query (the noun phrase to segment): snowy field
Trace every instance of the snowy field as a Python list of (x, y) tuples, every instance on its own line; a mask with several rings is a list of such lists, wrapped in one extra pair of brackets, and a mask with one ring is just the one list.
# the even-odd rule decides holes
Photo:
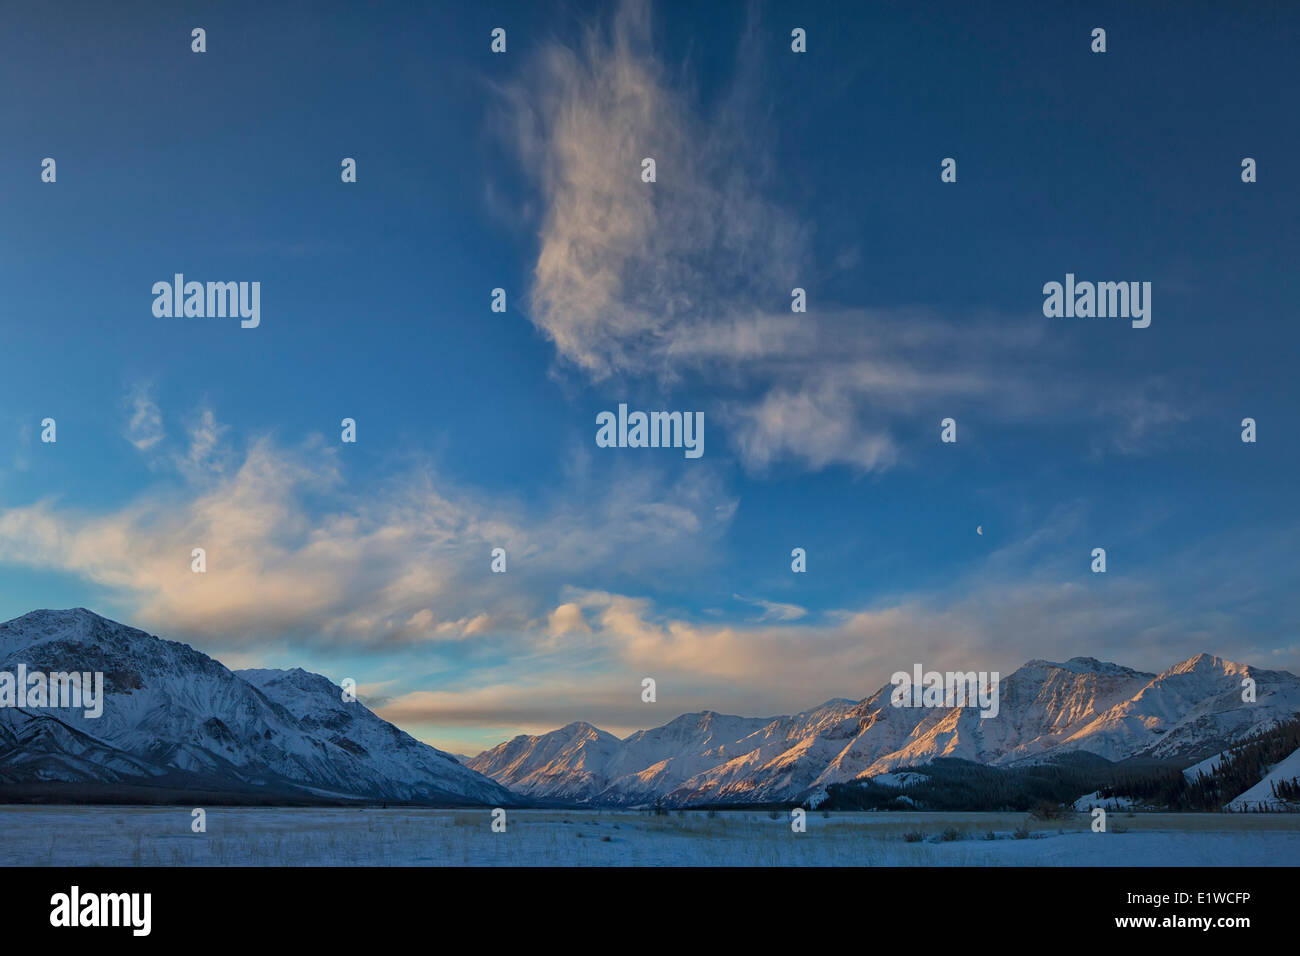
[[(848, 865), (1251, 866), (1300, 864), (1300, 815), (1110, 814), (1110, 833), (1092, 833), (1085, 813), (1050, 822), (1030, 822), (1023, 814), (809, 813), (806, 833), (793, 833), (786, 813), (774, 820), (765, 812), (691, 812), (661, 816), (632, 811), (508, 811), (506, 833), (492, 833), (489, 810), (325, 809), (208, 808), (206, 833), (193, 833), (188, 808), (78, 807), (10, 807), (0, 807), (0, 865), (412, 865), (674, 865), (785, 866)], [(1030, 834), (1016, 839), (1016, 829), (1027, 824)], [(904, 834), (920, 832), (922, 838), (909, 843)]]

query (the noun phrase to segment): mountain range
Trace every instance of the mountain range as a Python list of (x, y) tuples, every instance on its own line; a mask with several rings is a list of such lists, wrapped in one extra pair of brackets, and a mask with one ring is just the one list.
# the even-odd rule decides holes
[[(1254, 734), (1300, 715), (1300, 678), (1286, 671), (1264, 670), (1201, 653), (1156, 674), (1080, 656), (1061, 663), (1033, 659), (1001, 680), (998, 716), (981, 718), (979, 708), (905, 708), (891, 706), (892, 683), (861, 700), (838, 698), (791, 716), (740, 717), (703, 710), (621, 738), (581, 720), (546, 734), (518, 736), (471, 758), (450, 755), (415, 739), (370, 711), (326, 678), (303, 670), (232, 670), (185, 644), (168, 641), (81, 609), (36, 611), (0, 625), (0, 672), (98, 671), (105, 676), (102, 716), (89, 718), (80, 710), (0, 706), (0, 800), (168, 801), (200, 793), (231, 802), (350, 802), (509, 806), (548, 804), (620, 807), (820, 801), (830, 785), (875, 778), (887, 782), (942, 757), (1009, 769), (1082, 754), (1112, 762), (1159, 761), (1187, 768)], [(1242, 701), (1245, 678), (1255, 681), (1256, 701)]]
[[(1015, 767), (1081, 752), (1112, 762), (1160, 759), (1185, 766), (1300, 713), (1300, 679), (1288, 672), (1260, 669), (1201, 653), (1156, 674), (1080, 656), (1061, 663), (1033, 659), (1000, 682), (1000, 713), (981, 719), (978, 708), (904, 708), (890, 705), (891, 684), (862, 700), (835, 699), (793, 716), (744, 718), (707, 711), (680, 716), (665, 725), (620, 738), (582, 721), (539, 736), (518, 736), (470, 759), (469, 766), (530, 799), (605, 806), (743, 804), (789, 801), (817, 802), (830, 784), (876, 777), (941, 758), (957, 758), (991, 766)], [(1243, 702), (1243, 679), (1256, 681), (1256, 702)]]
[(82, 710), (0, 707), (0, 798), (147, 801), (182, 792), (201, 792), (232, 801), (299, 802), (348, 801), (510, 805), (518, 802), (508, 790), (379, 718), (358, 701), (344, 703), (342, 690), (325, 678), (299, 669), (234, 671), (185, 644), (164, 640), (81, 609), (36, 611), (0, 625), (0, 671), (14, 673), (21, 663), (30, 672), (103, 672), (105, 697), (101, 717), (86, 717)]

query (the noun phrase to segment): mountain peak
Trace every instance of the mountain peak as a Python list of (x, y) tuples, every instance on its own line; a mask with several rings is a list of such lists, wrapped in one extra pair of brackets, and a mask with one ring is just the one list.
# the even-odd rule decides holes
[(1249, 666), (1222, 658), (1205, 652), (1201, 652), (1175, 665), (1165, 672), (1166, 674), (1213, 673), (1233, 674), (1244, 673), (1248, 672)]
[(1099, 669), (1105, 666), (1114, 666), (1104, 664), (1096, 658), (1088, 656), (1075, 656), (1066, 661), (1064, 666), (1075, 666), (1090, 669)]
[(299, 666), (288, 669), (260, 668), (252, 668), (235, 671), (236, 675), (264, 691), (273, 686), (287, 685), (306, 692), (322, 692), (331, 693), (339, 688), (328, 677), (305, 670)]
[(581, 734), (592, 734), (601, 735), (605, 733), (597, 727), (589, 722), (581, 720), (571, 722), (560, 729), (558, 733), (566, 736), (575, 737)]
[(14, 625), (27, 624), (41, 624), (77, 622), (89, 622), (100, 621), (112, 624), (116, 623), (84, 607), (75, 607), (63, 609), (37, 609), (10, 620), (6, 624)]
[(46, 608), (36, 609), (23, 615), (16, 619), (48, 617), (86, 617), (104, 620), (109, 620), (89, 609), (81, 606), (60, 609), (56, 608)]
[(1064, 671), (1075, 674), (1091, 674), (1111, 676), (1135, 676), (1143, 673), (1120, 664), (1100, 660), (1090, 656), (1075, 656), (1064, 662), (1057, 662), (1041, 659), (1033, 659), (1025, 663), (1017, 672), (1032, 672), (1044, 670)]
[[(329, 679), (300, 669), (235, 672), (186, 644), (163, 639), (80, 608), (42, 609), (0, 625), (0, 670), (12, 670), (21, 663), (39, 671), (92, 670), (103, 672), (102, 715), (88, 715), (75, 708), (58, 713), (57, 722), (73, 736), (63, 733), (36, 746), (18, 741), (14, 728), (31, 717), (18, 708), (0, 708), (0, 761), (6, 782), (43, 781), (81, 795), (85, 786), (109, 782), (130, 788), (166, 775), (177, 788), (210, 787), (241, 794), (259, 793), (258, 799), (376, 799), (445, 804), (503, 804), (514, 799), (507, 790), (399, 730), (358, 703), (345, 704)], [(115, 755), (97, 764), (83, 755), (91, 752)]]
[(84, 607), (61, 609), (37, 609), (0, 624), (0, 657), (6, 649), (15, 650), (21, 647), (32, 647), (44, 643), (73, 641), (77, 643), (97, 644), (118, 639), (134, 642), (137, 635), (148, 637), (145, 633), (104, 617)]

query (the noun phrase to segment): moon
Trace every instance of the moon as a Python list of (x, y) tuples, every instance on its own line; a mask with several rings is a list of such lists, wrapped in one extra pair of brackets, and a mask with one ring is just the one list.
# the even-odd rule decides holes
[(982, 524), (981, 526), (977, 526), (977, 534), (982, 535)]

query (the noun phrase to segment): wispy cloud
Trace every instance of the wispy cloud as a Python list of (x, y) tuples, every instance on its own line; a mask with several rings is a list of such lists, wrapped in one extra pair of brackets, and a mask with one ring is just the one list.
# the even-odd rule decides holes
[[(735, 507), (706, 468), (669, 482), (646, 470), (538, 511), (453, 486), (422, 465), (363, 489), (348, 486), (335, 449), (317, 435), (290, 449), (257, 437), (243, 451), (233, 446), (211, 409), (198, 412), (183, 449), (165, 455), (180, 482), (161, 480), (136, 500), (107, 513), (85, 513), (50, 500), (0, 511), (0, 562), (69, 572), (110, 589), (135, 610), (135, 620), (178, 636), (203, 636), (210, 646), (236, 646), (276, 636), (319, 645), (403, 644), (460, 640), (523, 629), (546, 612), (559, 588), (617, 560), (620, 573), (677, 572), (694, 560), (707, 560), (708, 545), (723, 532)], [(489, 555), (495, 546), (507, 549), (507, 574), (492, 574)], [(581, 626), (562, 612), (552, 617), (558, 633)], [(207, 572), (191, 571), (191, 552), (204, 548)]]
[[(409, 727), (490, 726), (506, 733), (541, 730), (582, 717), (617, 731), (652, 725), (680, 712), (709, 708), (749, 714), (792, 712), (832, 697), (864, 697), (914, 661), (945, 669), (1009, 670), (1030, 658), (1090, 655), (1155, 669), (1201, 650), (1287, 667), (1260, 623), (1294, 611), (1294, 600), (1277, 598), (1292, 531), (1245, 543), (1227, 538), (1162, 563), (1160, 572), (1129, 565), (1122, 574), (1091, 575), (1084, 551), (1067, 547), (1088, 524), (1085, 504), (1068, 502), (1006, 528), (1006, 545), (940, 590), (895, 594), (871, 606), (812, 611), (799, 604), (743, 593), (734, 598), (757, 610), (717, 621), (637, 593), (638, 583), (703, 568), (736, 507), (709, 473), (692, 470), (674, 482), (636, 471), (605, 487), (585, 483), (551, 505), (530, 508), (458, 488), (423, 465), (365, 488), (352, 488), (334, 447), (318, 437), (287, 449), (264, 437), (236, 449), (214, 415), (200, 411), (182, 449), (170, 453), (165, 439), (154, 450), (176, 468), (133, 502), (98, 513), (70, 509), (52, 500), (0, 510), (0, 562), (67, 572), (110, 590), (118, 603), (135, 607), (130, 619), (244, 664), (256, 664), (260, 651), (304, 653), (370, 648), (400, 656), (431, 645), (460, 663), (456, 683), (432, 690), (409, 676), (391, 680), (377, 706)], [(1223, 584), (1242, 553), (1251, 553), (1250, 588)], [(507, 575), (490, 573), (490, 550), (501, 545), (510, 556)], [(592, 587), (613, 565), (630, 587), (623, 590)], [(656, 679), (660, 702), (651, 708), (639, 699), (642, 678)], [(192, 573), (189, 553), (197, 546), (207, 550), (207, 574)], [(1132, 549), (1110, 540), (1116, 555)]]
[(795, 604), (769, 601), (761, 598), (747, 598), (737, 594), (733, 594), (735, 599), (762, 609), (762, 613), (759, 619), (763, 621), (790, 621), (805, 617), (808, 613), (807, 609)]
[[(705, 316), (727, 317), (751, 306), (756, 282), (784, 297), (807, 252), (801, 228), (791, 216), (764, 198), (754, 160), (760, 153), (745, 151), (751, 136), (740, 123), (733, 99), (744, 94), (740, 86), (706, 118), (695, 113), (689, 89), (676, 86), (653, 51), (649, 8), (642, 3), (623, 3), (607, 28), (593, 26), (577, 51), (556, 44), (546, 48), (525, 81), (500, 89), (509, 110), (505, 122), (526, 166), (538, 174), (545, 205), (531, 297), (532, 317), (565, 357), (599, 380), (617, 372), (650, 370), (671, 377), (675, 374), (674, 344)], [(656, 160), (658, 183), (646, 184), (639, 177), (644, 157)]]
[[(821, 257), (841, 268), (856, 261), (853, 249), (817, 255), (814, 226), (781, 200), (782, 186), (767, 166), (771, 134), (759, 96), (768, 41), (756, 22), (740, 32), (738, 66), (728, 86), (705, 104), (686, 69), (673, 69), (658, 55), (649, 5), (628, 1), (571, 47), (551, 42), (517, 83), (498, 87), (503, 108), (500, 123), (525, 168), (535, 174), (542, 204), (540, 241), (529, 300), (529, 317), (553, 343), (561, 360), (596, 384), (618, 377), (686, 385), (708, 396), (742, 464), (758, 472), (783, 461), (813, 471), (840, 464), (861, 471), (884, 471), (907, 459), (897, 433), (960, 411), (1012, 423), (1077, 414), (1102, 387), (1078, 373), (1063, 336), (1049, 339), (1035, 305), (1018, 315), (938, 314), (924, 308), (873, 308), (826, 301), (817, 288)], [(1094, 412), (1105, 425), (1128, 412), (1124, 396), (1137, 386), (1122, 380), (1104, 386), (1117, 401)], [(794, 287), (807, 288), (809, 310), (798, 314), (789, 311)], [(657, 182), (641, 182), (641, 160), (656, 160)], [(1115, 443), (1130, 448), (1136, 439), (1129, 433)]]
[(1165, 397), (1173, 391), (1167, 386), (1157, 389), (1152, 382), (1147, 387), (1128, 390), (1112, 397), (1107, 395), (1100, 403), (1100, 412), (1114, 418), (1117, 424), (1108, 442), (1094, 441), (1092, 458), (1097, 459), (1109, 452), (1125, 455), (1149, 455), (1165, 450), (1171, 444), (1171, 435), (1176, 427), (1192, 418), (1192, 409), (1186, 399), (1175, 400)]
[(125, 438), (140, 451), (147, 451), (163, 440), (165, 434), (163, 428), (162, 415), (154, 396), (152, 386), (137, 384), (128, 390), (126, 401), (128, 408), (128, 419), (125, 429)]
[[(1214, 561), (1200, 549), (1183, 555), (1157, 574), (1137, 567), (1122, 575), (1092, 575), (1086, 557), (1063, 555), (1059, 543), (1081, 525), (1078, 506), (1058, 509), (1030, 527), (986, 562), (941, 590), (896, 595), (871, 607), (812, 613), (792, 605), (736, 597), (769, 611), (757, 619), (709, 623), (666, 610), (649, 598), (598, 590), (572, 590), (549, 620), (581, 621), (581, 627), (550, 628), (542, 654), (489, 667), (453, 689), (397, 695), (384, 706), (388, 718), (423, 727), (500, 727), (502, 735), (542, 732), (581, 718), (619, 734), (657, 724), (684, 712), (710, 709), (755, 716), (795, 712), (834, 697), (864, 698), (886, 684), (890, 674), (918, 662), (937, 669), (1011, 671), (1029, 660), (1090, 656), (1156, 672), (1203, 650), (1265, 666), (1297, 669), (1295, 652), (1279, 655), (1267, 621), (1248, 624), (1242, 611), (1261, 601), (1260, 594), (1225, 595), (1224, 574), (1236, 551), (1227, 540)], [(1288, 577), (1278, 564), (1270, 576), (1259, 567), (1264, 606), (1293, 613), (1295, 602), (1274, 599)], [(1254, 542), (1261, 555), (1284, 553), (1292, 532), (1282, 528), (1270, 540)], [(649, 706), (640, 697), (642, 678), (655, 678), (659, 701)]]

